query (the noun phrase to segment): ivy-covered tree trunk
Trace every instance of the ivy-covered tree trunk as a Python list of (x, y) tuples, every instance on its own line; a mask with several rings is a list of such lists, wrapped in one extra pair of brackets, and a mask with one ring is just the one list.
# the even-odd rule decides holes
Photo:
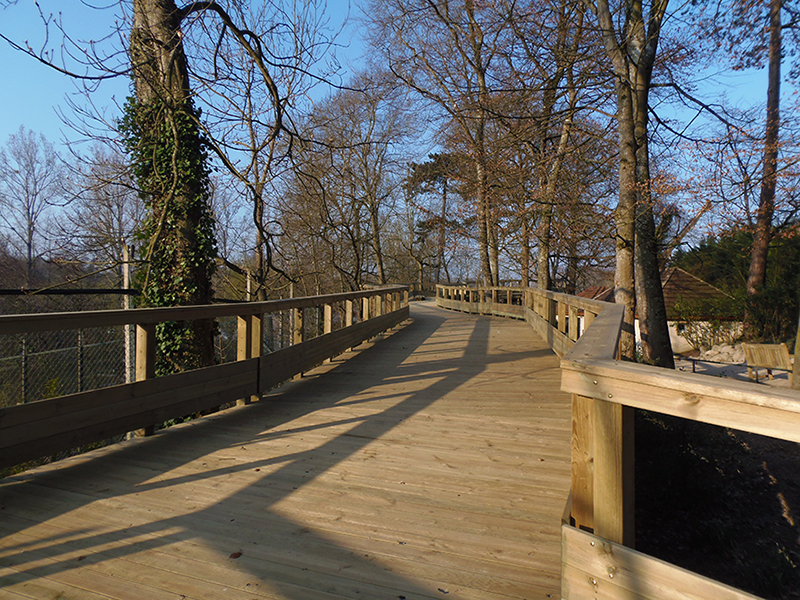
[[(145, 306), (178, 306), (210, 303), (213, 295), (211, 278), (216, 254), (205, 143), (197, 126), (198, 110), (193, 106), (180, 26), (182, 15), (173, 0), (133, 0), (134, 20), (130, 38), (130, 49), (135, 95), (127, 104), (122, 126), (133, 164), (133, 173), (149, 213), (142, 229), (144, 258), (147, 264), (143, 281), (142, 296)], [(163, 324), (158, 327), (158, 373), (165, 374), (210, 365), (213, 361), (213, 323), (210, 319)]]

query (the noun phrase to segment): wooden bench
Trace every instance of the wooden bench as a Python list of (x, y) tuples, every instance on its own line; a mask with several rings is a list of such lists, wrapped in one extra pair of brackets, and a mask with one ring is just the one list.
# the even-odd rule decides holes
[(748, 368), (748, 377), (758, 382), (758, 368), (767, 368), (768, 378), (773, 379), (772, 369), (784, 370), (788, 371), (789, 381), (791, 387), (793, 384), (793, 369), (792, 358), (789, 353), (786, 344), (750, 344), (744, 343), (743, 347)]

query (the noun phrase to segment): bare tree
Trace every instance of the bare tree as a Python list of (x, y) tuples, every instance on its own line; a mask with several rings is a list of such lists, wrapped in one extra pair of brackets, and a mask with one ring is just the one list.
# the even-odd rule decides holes
[(281, 227), (274, 217), (279, 201), (278, 181), (291, 167), (291, 153), (296, 141), (294, 127), (286, 109), (291, 106), (297, 114), (315, 88), (334, 75), (338, 67), (325, 65), (335, 32), (330, 31), (323, 1), (294, 1), (288, 2), (238, 3), (230, 5), (231, 14), (239, 22), (248, 22), (248, 30), (257, 36), (262, 47), (267, 49), (270, 64), (273, 68), (271, 81), (265, 78), (259, 60), (244, 49), (237, 39), (225, 35), (226, 23), (220, 21), (202, 22), (206, 35), (192, 42), (191, 52), (196, 58), (193, 69), (195, 92), (203, 101), (203, 120), (198, 122), (204, 129), (211, 150), (221, 162), (238, 193), (250, 201), (251, 236), (249, 253), (253, 254), (255, 265), (250, 270), (255, 285), (251, 292), (254, 299), (263, 300), (267, 297), (267, 277), (270, 270), (280, 270), (273, 258), (276, 237), (281, 236)]
[(467, 144), (474, 171), (480, 277), (485, 285), (498, 282), (498, 254), (488, 188), (486, 129), (490, 116), (492, 69), (498, 55), (498, 45), (503, 25), (490, 3), (443, 1), (393, 0), (389, 2), (371, 2), (368, 9), (368, 16), (373, 24), (372, 43), (388, 62), (388, 67), (398, 78), (445, 114), (460, 130)]
[(42, 243), (43, 226), (49, 210), (55, 204), (63, 202), (65, 198), (65, 171), (62, 161), (50, 142), (41, 134), (37, 135), (21, 126), (18, 132), (10, 135), (4, 149), (0, 153), (0, 218), (7, 232), (7, 240), (25, 260), (25, 286), (32, 286), (35, 275), (35, 263), (44, 250)]
[(608, 0), (585, 0), (598, 22), (600, 39), (613, 69), (617, 99), (616, 117), (619, 142), (619, 200), (616, 211), (616, 252), (615, 301), (624, 306), (624, 327), (619, 346), (624, 357), (634, 358), (634, 318), (638, 309), (643, 354), (646, 360), (670, 368), (674, 366), (668, 331), (658, 260), (651, 188), (648, 121), (650, 91), (662, 25), (667, 10), (668, 0), (652, 0), (649, 5), (641, 0), (634, 0), (618, 7), (622, 14), (614, 14)]
[(320, 228), (317, 235), (328, 246), (327, 259), (349, 288), (357, 289), (366, 282), (384, 284), (389, 280), (384, 247), (385, 225), (392, 215), (401, 180), (398, 147), (405, 141), (413, 121), (393, 86), (381, 77), (360, 75), (353, 78), (348, 89), (339, 91), (317, 104), (308, 121), (306, 137), (312, 140), (295, 150), (296, 167), (285, 194), (293, 200), (283, 210), (283, 225), (289, 239), (300, 233), (292, 228), (301, 225), (305, 231), (313, 222)]
[(73, 170), (71, 175), (73, 196), (54, 226), (54, 233), (58, 242), (57, 254), (87, 263), (119, 264), (123, 256), (123, 248), (134, 244), (136, 234), (145, 216), (145, 207), (131, 179), (127, 159), (112, 148), (96, 144), (88, 156), (83, 157)]

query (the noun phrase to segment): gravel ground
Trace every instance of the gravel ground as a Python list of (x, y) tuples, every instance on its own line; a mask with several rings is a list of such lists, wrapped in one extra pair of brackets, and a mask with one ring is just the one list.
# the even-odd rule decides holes
[[(689, 359), (681, 357), (676, 357), (676, 369), (684, 371), (706, 374), (712, 376), (756, 383), (748, 377), (747, 364), (741, 364), (707, 361), (699, 359)], [(773, 379), (768, 379), (767, 368), (759, 368), (758, 373), (759, 385), (789, 388), (789, 372), (773, 369)]]

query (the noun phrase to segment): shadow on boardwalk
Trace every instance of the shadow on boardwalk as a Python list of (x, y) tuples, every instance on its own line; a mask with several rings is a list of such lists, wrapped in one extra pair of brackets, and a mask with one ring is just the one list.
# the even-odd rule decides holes
[[(449, 584), (438, 581), (452, 548), (432, 546), (416, 553), (405, 547), (426, 544), (415, 536), (438, 502), (408, 498), (403, 485), (419, 463), (426, 483), (436, 495), (436, 469), (426, 471), (419, 461), (440, 460), (425, 449), (438, 441), (406, 439), (402, 425), (480, 375), (492, 361), (509, 363), (538, 354), (554, 362), (548, 350), (488, 352), (492, 319), (449, 315), (428, 307), (415, 307), (412, 321), (384, 338), (271, 393), (259, 403), (176, 427), (149, 439), (133, 441), (16, 477), (0, 484), (0, 588), (34, 597), (51, 597), (56, 590), (65, 597), (162, 598), (277, 598), (292, 600), (347, 598), (508, 598), (505, 591), (471, 571), (479, 552), (464, 552), (472, 561), (448, 567), (453, 573)], [(442, 514), (463, 519), (466, 505), (458, 504)], [(425, 562), (434, 552), (439, 559), (436, 569)], [(462, 591), (451, 586), (458, 577), (466, 578)], [(505, 578), (513, 582), (518, 576), (513, 564)], [(370, 482), (369, 463), (376, 463), (375, 482)], [(381, 450), (402, 448), (397, 459)], [(380, 478), (391, 471), (397, 481)], [(557, 575), (547, 574), (549, 589)]]

